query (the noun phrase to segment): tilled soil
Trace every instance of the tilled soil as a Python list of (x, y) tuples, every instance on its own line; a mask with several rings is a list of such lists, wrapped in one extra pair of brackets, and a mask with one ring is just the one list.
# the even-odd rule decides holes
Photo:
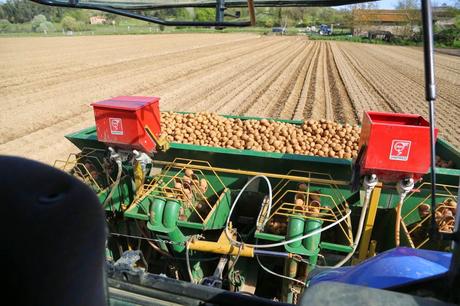
[[(428, 107), (424, 99), (423, 59), (421, 50), (414, 48), (334, 42), (309, 41), (306, 37), (270, 37), (247, 34), (176, 34), (170, 35), (33, 38), (0, 38), (0, 153), (24, 156), (50, 163), (65, 157), (76, 149), (64, 138), (66, 134), (94, 124), (90, 102), (120, 95), (153, 95), (161, 97), (161, 110), (200, 111), (289, 119), (324, 118), (350, 124), (358, 123), (365, 110), (418, 113), (426, 117)], [(460, 143), (460, 125), (455, 123), (460, 113), (460, 57), (438, 54), (436, 58), (438, 97), (436, 102), (437, 122), (441, 135), (458, 147)]]

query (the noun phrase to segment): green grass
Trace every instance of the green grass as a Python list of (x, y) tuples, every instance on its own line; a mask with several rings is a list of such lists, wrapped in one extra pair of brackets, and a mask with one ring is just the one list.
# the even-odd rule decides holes
[[(230, 27), (219, 30), (213, 28), (197, 27), (162, 27), (158, 25), (137, 20), (126, 20), (122, 19), (118, 25), (84, 25), (84, 29), (73, 32), (73, 36), (110, 35), (135, 35), (158, 34), (191, 33), (257, 33), (263, 35), (267, 35), (272, 33), (271, 28), (259, 27), (250, 27), (234, 28)], [(387, 42), (380, 40), (371, 40), (364, 37), (352, 36), (348, 29), (334, 29), (335, 33), (341, 33), (330, 36), (321, 36), (318, 34), (307, 34), (311, 40), (323, 40), (346, 41), (360, 43), (380, 44), (410, 46), (421, 46), (423, 42), (417, 42), (397, 38), (393, 41)], [(33, 32), (30, 22), (22, 24), (13, 24), (6, 30), (0, 33), (0, 37), (40, 37), (67, 36), (68, 34), (64, 32), (60, 23), (54, 23), (56, 30), (52, 32), (42, 33)], [(440, 48), (460, 48), (460, 39), (456, 39), (451, 45), (447, 45), (435, 42), (435, 47)], [(285, 35), (297, 35), (301, 34), (297, 28), (288, 28)]]
[[(423, 42), (419, 41), (407, 40), (399, 38), (395, 38), (395, 39), (389, 42), (381, 40), (376, 39), (372, 40), (365, 37), (354, 36), (350, 35), (344, 35), (322, 36), (314, 34), (309, 36), (311, 40), (323, 40), (346, 41), (359, 43), (363, 43), (380, 44), (387, 45), (410, 46), (423, 46)], [(455, 40), (452, 45), (448, 45), (441, 43), (435, 41), (435, 48), (460, 48), (460, 40)]]
[(365, 37), (355, 36), (350, 35), (352, 34), (346, 35), (340, 35), (326, 36), (316, 35), (317, 34), (309, 36), (311, 40), (328, 40), (343, 41), (347, 41), (361, 43), (384, 44), (394, 45), (415, 46), (419, 45), (420, 43), (408, 40), (398, 39), (389, 42), (377, 39), (372, 40)]
[[(173, 33), (228, 33), (241, 32), (265, 34), (271, 32), (271, 29), (260, 27), (228, 28), (217, 30), (213, 28), (197, 27), (162, 27), (158, 25), (136, 20), (122, 20), (119, 24), (115, 25), (106, 24), (104, 25), (84, 25), (84, 28), (73, 32), (73, 36), (104, 35), (137, 35), (150, 34)], [(12, 37), (17, 36), (21, 37), (28, 36), (46, 37), (51, 36), (63, 36), (67, 35), (63, 30), (60, 23), (54, 23), (56, 30), (48, 33), (38, 32), (33, 32), (30, 23), (25, 23), (21, 24), (13, 24), (3, 31), (0, 31), (0, 37), (3, 36)]]

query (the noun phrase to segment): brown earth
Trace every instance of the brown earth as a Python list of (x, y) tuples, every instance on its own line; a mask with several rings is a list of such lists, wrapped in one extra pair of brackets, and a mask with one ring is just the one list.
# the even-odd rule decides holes
[[(424, 98), (422, 51), (414, 48), (334, 42), (309, 41), (304, 37), (266, 37), (249, 34), (177, 34), (173, 35), (30, 38), (0, 38), (0, 153), (18, 155), (49, 162), (64, 158), (76, 149), (65, 139), (63, 135), (94, 124), (90, 102), (120, 95), (160, 95), (162, 110), (201, 111), (212, 111), (223, 114), (234, 114), (293, 119), (312, 118), (317, 119), (326, 118), (345, 123), (358, 123), (364, 110), (373, 110), (418, 113), (426, 117), (428, 108)], [(460, 58), (438, 53), (436, 60), (438, 95), (436, 107), (441, 135), (458, 147), (460, 143), (460, 125), (456, 123), (460, 114)]]

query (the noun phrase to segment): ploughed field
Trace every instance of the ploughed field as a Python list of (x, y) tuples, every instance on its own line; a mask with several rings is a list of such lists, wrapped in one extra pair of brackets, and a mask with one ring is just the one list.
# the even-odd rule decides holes
[[(64, 158), (76, 149), (64, 138), (66, 134), (94, 124), (91, 102), (119, 95), (153, 95), (161, 97), (161, 110), (204, 112), (290, 119), (325, 119), (342, 123), (358, 124), (364, 110), (417, 113), (427, 117), (428, 106), (424, 100), (423, 58), (421, 49), (416, 48), (335, 42), (310, 41), (305, 37), (272, 37), (249, 34), (175, 34), (165, 35), (26, 38), (0, 38), (0, 154), (13, 154), (49, 162)], [(460, 57), (436, 54), (438, 97), (436, 104), (437, 122), (441, 135), (456, 147), (460, 145)]]

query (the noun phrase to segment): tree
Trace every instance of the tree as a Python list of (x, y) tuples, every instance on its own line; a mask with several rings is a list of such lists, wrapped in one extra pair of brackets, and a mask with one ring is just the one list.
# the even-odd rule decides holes
[(271, 19), (267, 19), (264, 24), (264, 27), (271, 28), (274, 26), (274, 21)]
[(256, 8), (256, 25), (260, 27), (272, 27), (274, 23), (273, 18), (275, 17), (270, 13), (269, 8)]
[(39, 28), (41, 23), (43, 23), (47, 21), (46, 17), (44, 15), (40, 14), (35, 16), (34, 17), (31, 22), (32, 31), (37, 32), (38, 28)]
[(215, 9), (211, 8), (199, 8), (195, 10), (195, 21), (203, 22), (210, 21), (215, 21)]
[[(8, 19), (9, 22), (14, 23), (23, 23), (31, 21), (36, 15), (44, 15), (47, 19), (55, 22), (59, 22), (62, 18), (64, 12), (68, 11), (72, 11), (74, 9), (66, 9), (41, 5), (28, 0), (6, 0), (6, 2), (0, 4), (0, 19)], [(0, 3), (4, 1), (0, 0)]]
[(396, 6), (396, 9), (406, 9), (404, 10), (413, 9), (418, 9), (420, 6), (420, 1), (418, 0), (399, 0)]
[(4, 10), (1, 4), (0, 5), (0, 20), (4, 20), (7, 19), (7, 15)]
[(182, 21), (186, 20), (186, 21), (190, 20), (191, 17), (187, 9), (183, 8), (179, 8), (175, 9), (175, 14), (176, 20), (180, 20)]
[(76, 20), (76, 19), (70, 16), (65, 16), (62, 20), (61, 22), (62, 26), (65, 31), (75, 31), (79, 30), (79, 24)]
[(37, 32), (44, 32), (46, 35), (49, 32), (54, 32), (56, 30), (54, 24), (48, 21), (47, 21), (40, 23), (40, 24), (38, 28), (37, 27)]
[(87, 10), (79, 9), (73, 9), (66, 11), (65, 16), (69, 16), (73, 18), (78, 22), (79, 21), (83, 23), (89, 23), (89, 14)]
[(11, 26), (11, 24), (8, 20), (4, 19), (0, 19), (0, 32), (7, 32)]

